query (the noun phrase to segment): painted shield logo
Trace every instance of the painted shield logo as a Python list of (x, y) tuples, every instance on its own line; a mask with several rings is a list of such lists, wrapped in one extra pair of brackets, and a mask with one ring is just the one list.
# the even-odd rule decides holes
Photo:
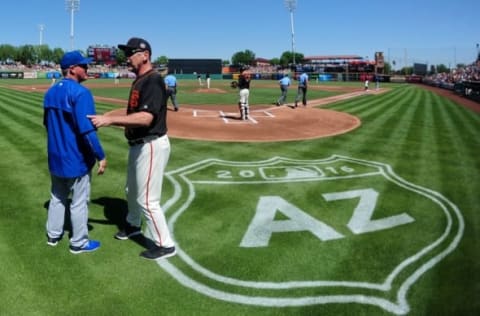
[(174, 193), (164, 206), (177, 247), (178, 256), (169, 260), (159, 260), (158, 264), (183, 285), (203, 294), (220, 300), (253, 305), (279, 307), (335, 303), (354, 303), (374, 305), (394, 314), (405, 314), (410, 310), (406, 293), (416, 281), (456, 248), (463, 234), (464, 222), (459, 209), (441, 194), (408, 182), (396, 175), (388, 164), (335, 155), (326, 159), (316, 160), (295, 160), (279, 157), (257, 162), (240, 162), (209, 159), (166, 173)]

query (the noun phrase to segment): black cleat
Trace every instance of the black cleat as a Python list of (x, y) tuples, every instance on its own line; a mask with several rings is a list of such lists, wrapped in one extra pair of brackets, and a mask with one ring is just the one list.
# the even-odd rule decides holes
[(127, 222), (127, 223), (124, 229), (121, 230), (115, 234), (114, 238), (120, 240), (126, 240), (134, 236), (142, 234), (141, 227), (138, 227), (131, 225)]
[(146, 259), (154, 260), (156, 259), (172, 257), (172, 256), (176, 255), (176, 251), (175, 247), (165, 247), (155, 246), (152, 248), (144, 251), (140, 253), (140, 256)]

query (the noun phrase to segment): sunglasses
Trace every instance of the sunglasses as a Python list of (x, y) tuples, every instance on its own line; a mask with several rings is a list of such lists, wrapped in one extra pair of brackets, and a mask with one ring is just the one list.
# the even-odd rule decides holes
[(146, 51), (142, 49), (134, 49), (132, 50), (126, 51), (125, 53), (126, 57), (130, 57), (136, 54), (137, 53)]
[(84, 64), (77, 64), (79, 65), (74, 65), (81, 68), (82, 68), (86, 71), (88, 69), (88, 65)]

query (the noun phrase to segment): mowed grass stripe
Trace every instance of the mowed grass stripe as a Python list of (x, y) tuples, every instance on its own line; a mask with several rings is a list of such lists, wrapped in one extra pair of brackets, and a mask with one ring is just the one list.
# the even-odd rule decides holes
[[(413, 127), (409, 132), (411, 141), (402, 145), (399, 151), (404, 153), (404, 159), (399, 162), (399, 167), (407, 171), (414, 183), (425, 183), (426, 179), (435, 181), (432, 173), (436, 173), (438, 169), (438, 138), (435, 134), (435, 119), (433, 112), (437, 111), (437, 107), (433, 103), (433, 99), (434, 95), (430, 92), (422, 89), (416, 89), (416, 93), (421, 96), (417, 104), (413, 105), (418, 108), (415, 117), (415, 122)], [(414, 169), (410, 166), (416, 166)]]
[[(396, 89), (377, 95), (367, 94), (348, 100), (342, 101), (326, 106), (330, 109), (344, 112), (353, 113), (357, 115), (362, 115), (362, 117), (366, 117), (370, 115), (374, 115), (378, 109), (375, 105), (379, 103), (387, 102), (396, 103), (396, 96), (399, 92), (400, 89)], [(374, 111), (369, 113), (368, 110)]]
[[(438, 128), (444, 131), (440, 134), (438, 134), (439, 152), (440, 161), (442, 168), (439, 172), (440, 180), (445, 186), (450, 188), (450, 192), (458, 196), (458, 200), (463, 200), (466, 196), (475, 197), (475, 193), (472, 190), (471, 184), (478, 175), (474, 172), (463, 173), (462, 170), (480, 170), (480, 162), (478, 150), (480, 146), (480, 131), (478, 119), (478, 115), (473, 116), (464, 108), (448, 99), (443, 99), (442, 109), (438, 111), (439, 117)], [(447, 185), (451, 180), (451, 174), (457, 175), (455, 178), (456, 185), (452, 187)], [(472, 191), (473, 194), (465, 194), (465, 190)], [(456, 192), (462, 187), (461, 192)], [(476, 203), (472, 200), (472, 205)], [(462, 186), (457, 185), (462, 183)]]
[(392, 111), (390, 117), (383, 126), (385, 130), (383, 142), (385, 147), (389, 152), (392, 162), (396, 166), (403, 161), (407, 159), (411, 159), (412, 154), (416, 154), (408, 149), (417, 144), (419, 130), (424, 128), (423, 126), (418, 124), (417, 120), (424, 107), (423, 104), (425, 96), (419, 91), (409, 89), (404, 92), (406, 93), (401, 95), (402, 101), (398, 102), (394, 107), (392, 104)]
[[(397, 146), (400, 134), (394, 135), (392, 132), (397, 124), (404, 124), (412, 119), (413, 114), (411, 113), (412, 109), (407, 106), (412, 93), (407, 91), (403, 91), (389, 98), (383, 97), (378, 97), (375, 103), (371, 104), (369, 109), (364, 110), (370, 113), (368, 117), (364, 117), (363, 112), (356, 112), (352, 114), (361, 117), (362, 122), (362, 126), (351, 134), (355, 137), (349, 145), (349, 149), (353, 151), (366, 153), (370, 151), (376, 152), (383, 147), (388, 151), (388, 146)], [(406, 133), (404, 129), (399, 132)], [(359, 102), (355, 100), (350, 102)], [(376, 113), (375, 116), (372, 112)]]
[[(45, 245), (44, 228), (46, 217), (45, 203), (49, 200), (50, 177), (48, 170), (46, 151), (46, 136), (42, 121), (43, 108), (37, 109), (39, 97), (29, 93), (22, 98), (7, 98), (5, 102), (0, 101), (0, 109), (4, 115), (2, 117), (2, 132), (0, 136), (0, 147), (2, 151), (0, 186), (5, 189), (0, 191), (0, 200), (2, 212), (9, 215), (2, 218), (1, 255), (4, 260), (1, 266), (2, 284), (4, 288), (14, 289), (23, 295), (7, 295), (9, 303), (15, 309), (10, 312), (27, 315), (52, 313), (51, 298), (58, 295), (58, 289), (71, 286), (72, 282), (79, 284), (85, 279), (85, 275), (96, 284), (105, 283), (109, 272), (97, 267), (105, 260), (105, 254), (96, 257), (88, 256), (81, 257), (72, 256), (68, 251), (68, 235), (56, 249)], [(125, 178), (125, 168), (122, 164), (117, 171), (113, 167), (116, 163), (109, 163), (106, 176), (100, 179), (94, 176), (92, 198), (96, 197), (100, 189), (105, 189), (107, 196), (111, 195), (108, 190), (115, 186), (116, 182), (120, 183), (119, 196), (123, 197), (124, 181), (109, 182), (114, 179)], [(109, 146), (109, 152), (113, 157), (126, 152), (126, 144), (113, 141)], [(92, 305), (92, 315), (98, 307), (110, 304), (110, 310), (116, 309), (111, 302), (99, 298), (88, 302)], [(49, 276), (63, 274), (67, 265), (70, 276), (66, 278), (50, 278)], [(96, 230), (92, 233), (93, 237), (99, 236), (103, 226), (94, 224)], [(118, 138), (122, 137), (121, 132), (105, 129), (107, 135), (111, 133)], [(100, 287), (103, 293), (114, 292), (108, 284)], [(101, 214), (90, 213), (90, 217), (103, 218)], [(119, 295), (106, 294), (111, 298)], [(79, 287), (78, 293), (82, 293), (83, 288)], [(36, 264), (30, 264), (35, 257)], [(91, 205), (91, 209), (96, 209), (95, 205)], [(105, 253), (110, 249), (101, 249)], [(39, 274), (38, 266), (43, 270)], [(104, 235), (102, 241), (108, 240)], [(117, 159), (124, 161), (123, 156)], [(33, 108), (35, 113), (31, 113)]]
[[(4, 102), (0, 102), (0, 108), (3, 114), (3, 122), (4, 128), (10, 131), (8, 136), (5, 130), (1, 137), (12, 146), (22, 143), (26, 144), (25, 148), (39, 148), (45, 150), (46, 136), (46, 132), (43, 123), (43, 97), (36, 94), (27, 94), (11, 90), (4, 89), (0, 89), (0, 99)], [(113, 146), (109, 145), (109, 150), (124, 149), (127, 145), (123, 133), (123, 129), (119, 128), (109, 128), (107, 129), (101, 129), (99, 133), (101, 140), (104, 139), (105, 143), (112, 142)]]
[(31, 148), (38, 149), (42, 148), (41, 142), (38, 141), (45, 138), (45, 131), (42, 122), (38, 117), (25, 115), (22, 111), (14, 110), (10, 107), (4, 107), (0, 105), (0, 110), (3, 114), (2, 119), (2, 132), (1, 137), (8, 143), (15, 147), (21, 147), (27, 151)]
[[(45, 177), (39, 176), (34, 179), (49, 179), (46, 152), (46, 133), (43, 123), (43, 107), (38, 105), (43, 97), (37, 94), (20, 92), (4, 89), (0, 89), (2, 93), (1, 97), (6, 98), (5, 102), (0, 102), (0, 109), (3, 114), (2, 121), (3, 129), (0, 138), (0, 148), (7, 148), (12, 152), (8, 169), (3, 173), (6, 177), (16, 181), (15, 177), (18, 173), (19, 168), (25, 169), (27, 167), (36, 170), (39, 166), (46, 172)], [(123, 134), (123, 129), (119, 128), (103, 128), (98, 131), (99, 137), (106, 153), (108, 161), (108, 167), (107, 171), (111, 174), (117, 172), (122, 174), (125, 172), (128, 149), (128, 145)], [(10, 98), (12, 94), (15, 98)], [(22, 158), (14, 158), (18, 156)], [(20, 187), (17, 191), (21, 191)]]
[[(38, 177), (34, 175), (40, 169), (39, 166), (46, 167), (46, 148), (45, 133), (42, 127), (30, 120), (19, 124), (15, 117), (13, 118), (9, 116), (5, 115), (2, 119), (3, 128), (0, 137), (0, 147), (2, 154), (2, 176), (4, 176), (4, 181), (11, 181), (13, 186), (21, 183), (25, 185), (35, 185), (35, 182)], [(32, 176), (25, 177), (23, 170), (32, 170)], [(23, 192), (20, 190), (14, 192)]]
[(476, 114), (472, 115), (472, 111), (450, 100), (446, 99), (444, 101), (444, 106), (447, 107), (448, 112), (443, 112), (446, 114), (444, 120), (446, 124), (445, 129), (447, 132), (454, 131), (458, 132), (458, 129), (460, 129), (462, 134), (462, 139), (466, 141), (475, 141), (475, 142), (480, 140), (480, 115)]
[[(99, 252), (89, 255), (73, 256), (68, 251), (68, 240), (63, 240), (57, 248), (46, 247), (44, 234), (45, 214), (43, 203), (48, 199), (49, 183), (45, 149), (45, 133), (34, 127), (22, 132), (23, 137), (36, 137), (40, 145), (24, 150), (12, 140), (27, 122), (16, 124), (15, 115), (9, 114), (7, 130), (0, 135), (0, 151), (3, 155), (1, 166), (3, 179), (0, 183), (3, 189), (1, 207), (3, 217), (0, 238), (0, 256), (5, 259), (0, 267), (2, 282), (0, 293), (7, 303), (0, 307), (0, 314), (110, 314), (120, 310), (125, 314), (149, 315), (158, 307), (165, 308), (165, 314), (191, 315), (196, 314), (242, 315), (249, 314), (326, 314), (384, 315), (386, 311), (360, 304), (333, 304), (275, 309), (227, 303), (204, 296), (184, 287), (156, 266), (138, 261), (139, 246), (133, 242), (119, 243), (112, 239), (117, 228), (110, 222), (103, 206), (92, 202), (90, 218), (99, 220), (91, 222), (91, 237), (102, 241), (103, 245)], [(473, 315), (478, 306), (475, 295), (476, 273), (479, 261), (475, 246), (478, 223), (479, 187), (478, 175), (480, 160), (476, 152), (480, 139), (475, 137), (478, 117), (443, 100), (430, 99), (429, 93), (408, 95), (415, 90), (406, 85), (384, 95), (370, 95), (334, 105), (348, 108), (364, 122), (362, 127), (344, 135), (322, 139), (294, 142), (255, 144), (227, 144), (173, 139), (172, 156), (168, 166), (170, 170), (212, 157), (231, 161), (262, 160), (278, 155), (299, 159), (317, 159), (333, 154), (342, 154), (391, 164), (397, 174), (409, 181), (441, 193), (458, 205), (466, 220), (466, 232), (458, 249), (416, 282), (408, 293), (408, 302), (412, 308), (411, 314), (438, 314), (445, 310), (452, 314)], [(119, 128), (101, 128), (99, 134), (109, 159), (106, 176), (93, 176), (92, 201), (100, 197), (125, 199), (123, 190), (128, 146)], [(347, 246), (339, 251), (339, 256), (332, 255), (330, 264), (338, 266), (338, 278), (357, 268), (355, 263), (369, 255), (371, 249), (351, 248)], [(170, 196), (173, 190), (169, 181), (165, 181), (164, 199)], [(151, 291), (159, 291), (164, 294), (152, 305)], [(433, 177), (429, 168), (432, 163), (441, 165), (433, 167), (443, 176)], [(398, 239), (409, 245), (414, 235), (403, 236), (399, 234)], [(371, 247), (375, 238), (373, 233), (363, 237)], [(28, 158), (35, 155), (41, 165), (31, 165)], [(277, 275), (288, 271), (287, 264), (276, 270)], [(225, 255), (214, 247), (211, 252), (220, 257)], [(73, 283), (77, 285), (73, 291), (57, 291), (70, 287)], [(211, 202), (206, 200), (205, 210), (198, 210), (208, 212)], [(393, 118), (399, 119), (398, 126), (391, 123)], [(29, 92), (37, 102), (42, 98)], [(185, 307), (179, 297), (189, 302)], [(432, 213), (432, 220), (441, 221)], [(22, 110), (28, 112), (33, 104)], [(10, 138), (8, 143), (4, 138), (4, 134)], [(114, 265), (118, 271), (111, 273)], [(271, 291), (266, 296), (277, 295)], [(432, 136), (436, 129), (443, 129)], [(128, 300), (121, 293), (128, 293)], [(431, 210), (425, 209), (426, 217)], [(170, 290), (161, 292), (166, 286)]]
[(24, 109), (26, 113), (32, 114), (39, 113), (43, 112), (43, 95), (36, 93), (27, 93), (19, 91), (14, 90), (6, 89), (0, 87), (0, 100), (2, 100), (5, 106), (10, 105), (16, 109)]
[(5, 92), (5, 89), (0, 89), (0, 108), (3, 115), (2, 120), (2, 124), (6, 127), (7, 124), (16, 126), (16, 135), (15, 139), (22, 138), (27, 131), (32, 130), (36, 131), (38, 137), (41, 128), (43, 130), (43, 111), (42, 106), (38, 104), (38, 96), (32, 95), (21, 96), (18, 92), (10, 91), (14, 93)]

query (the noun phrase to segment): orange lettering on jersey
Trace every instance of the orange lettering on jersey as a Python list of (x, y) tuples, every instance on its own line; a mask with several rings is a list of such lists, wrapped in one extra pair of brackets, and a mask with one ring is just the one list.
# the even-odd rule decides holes
[(134, 108), (138, 107), (139, 99), (139, 91), (137, 90), (133, 90), (130, 95), (129, 106), (129, 107)]

